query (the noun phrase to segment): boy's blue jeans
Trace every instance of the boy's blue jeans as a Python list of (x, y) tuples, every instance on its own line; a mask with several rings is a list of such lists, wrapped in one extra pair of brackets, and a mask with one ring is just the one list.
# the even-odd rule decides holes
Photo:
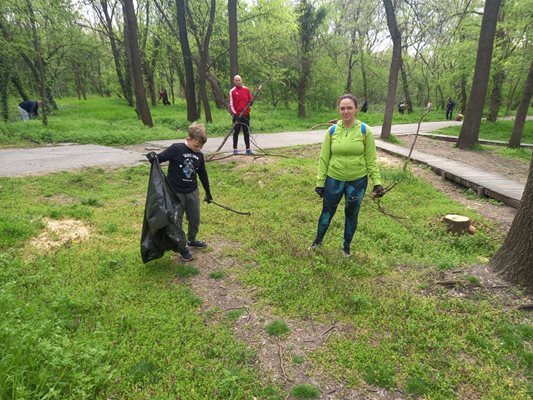
[(339, 203), (344, 194), (345, 199), (345, 220), (343, 249), (349, 249), (352, 240), (357, 227), (358, 215), (367, 186), (369, 177), (365, 176), (357, 180), (349, 181), (340, 181), (328, 176), (325, 181), (323, 201), (323, 208), (318, 223), (317, 237), (316, 242), (321, 243), (335, 214)]

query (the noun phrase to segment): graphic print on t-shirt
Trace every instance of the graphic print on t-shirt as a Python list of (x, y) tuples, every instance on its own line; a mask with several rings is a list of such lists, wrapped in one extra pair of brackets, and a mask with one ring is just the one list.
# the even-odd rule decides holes
[(194, 163), (193, 165), (193, 160), (189, 158), (185, 158), (184, 163), (181, 167), (184, 175), (187, 179), (190, 179), (191, 177), (195, 172)]

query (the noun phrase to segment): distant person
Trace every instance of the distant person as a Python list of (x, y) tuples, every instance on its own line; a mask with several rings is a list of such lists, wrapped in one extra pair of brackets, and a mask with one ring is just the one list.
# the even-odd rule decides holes
[(449, 97), (448, 100), (446, 107), (446, 119), (448, 120), (452, 120), (453, 115), (453, 111), (456, 105), (454, 101), (453, 101), (451, 97)]
[(229, 97), (230, 105), (230, 110), (233, 117), (233, 154), (238, 154), (238, 136), (241, 129), (242, 128), (247, 155), (253, 155), (253, 152), (250, 147), (250, 137), (249, 133), (250, 119), (250, 107), (253, 102), (252, 95), (248, 87), (244, 86), (240, 75), (235, 75), (234, 80), (235, 86), (230, 91)]
[[(204, 248), (208, 246), (206, 242), (197, 239), (200, 222), (200, 200), (197, 179), (199, 177), (205, 192), (205, 200), (208, 204), (213, 200), (203, 154), (201, 150), (207, 140), (207, 136), (204, 125), (191, 124), (188, 135), (184, 143), (175, 143), (159, 154), (153, 152), (146, 154), (151, 163), (156, 156), (159, 162), (169, 161), (168, 174), (169, 184), (176, 194), (181, 204), (179, 219), (181, 225), (184, 212), (188, 222), (187, 244), (191, 247)], [(194, 257), (187, 246), (180, 254), (183, 261), (191, 261)]]
[(158, 101), (163, 100), (163, 104), (165, 105), (169, 105), (171, 104), (168, 99), (168, 95), (166, 89), (162, 88), (161, 88), (159, 92), (159, 97)]
[(368, 103), (366, 99), (364, 99), (360, 111), (366, 113), (368, 110)]
[(405, 100), (403, 100), (399, 103), (398, 108), (399, 113), (403, 115), (406, 109), (407, 109), (407, 105)]
[(21, 117), (23, 121), (27, 121), (31, 119), (32, 118), (37, 118), (38, 116), (38, 110), (39, 106), (42, 106), (42, 101), (34, 101), (29, 100), (19, 103), (19, 111), (21, 115)]
[(428, 112), (432, 111), (433, 107), (432, 108), (432, 104), (430, 100), (428, 100), (426, 107), (426, 111)]
[(381, 184), (381, 175), (377, 164), (376, 149), (373, 133), (365, 124), (356, 119), (358, 105), (356, 97), (350, 94), (345, 94), (338, 99), (338, 109), (341, 119), (326, 132), (322, 146), (318, 167), (317, 181), (315, 191), (323, 200), (322, 212), (319, 218), (316, 238), (308, 249), (313, 250), (321, 245), (332, 219), (343, 196), (345, 200), (345, 217), (343, 251), (344, 257), (350, 257), (351, 253), (350, 246), (357, 227), (358, 215), (367, 186), (369, 177), (374, 182), (373, 193), (374, 197), (382, 197), (385, 192)]

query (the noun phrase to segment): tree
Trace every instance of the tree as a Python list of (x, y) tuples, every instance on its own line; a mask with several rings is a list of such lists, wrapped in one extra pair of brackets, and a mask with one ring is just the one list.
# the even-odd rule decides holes
[(200, 118), (196, 103), (195, 83), (194, 79), (193, 60), (189, 44), (185, 14), (186, 12), (185, 4), (184, 0), (176, 0), (177, 16), (177, 20), (179, 32), (179, 38), (181, 46), (185, 70), (185, 94), (187, 106), (187, 117), (188, 121), (193, 122)]
[(151, 127), (153, 127), (153, 123), (145, 92), (138, 41), (137, 40), (138, 36), (137, 21), (133, 4), (133, 0), (122, 0), (126, 25), (125, 40), (128, 51), (129, 58), (128, 56), (135, 96), (136, 106), (136, 110), (144, 125)]
[(298, 6), (299, 18), (298, 16), (299, 26), (299, 51), (300, 63), (298, 85), (297, 91), (298, 93), (298, 117), (306, 117), (305, 105), (309, 79), (311, 73), (312, 57), (312, 51), (316, 42), (318, 29), (326, 15), (326, 10), (321, 7), (317, 9), (306, 0), (301, 0)]
[(472, 149), (474, 145), (478, 143), (479, 133), (485, 98), (487, 90), (490, 73), (493, 46), (500, 4), (500, 0), (486, 0), (480, 33), (473, 82), (465, 113), (465, 117), (457, 144), (460, 149), (465, 150)]
[(521, 201), (521, 204), (514, 219), (508, 234), (502, 246), (491, 259), (488, 266), (505, 279), (517, 284), (524, 286), (529, 292), (533, 292), (533, 229), (530, 228), (533, 224), (533, 156), (530, 165), (529, 174)]
[(398, 28), (394, 8), (391, 0), (383, 0), (387, 18), (387, 23), (393, 43), (393, 49), (389, 77), (387, 98), (384, 118), (384, 122), (382, 126), (381, 137), (385, 140), (389, 138), (391, 134), (392, 118), (394, 110), (396, 90), (397, 86), (398, 76), (402, 60), (401, 59), (401, 34)]
[(202, 9), (201, 5), (197, 3), (199, 13), (194, 16), (192, 11), (188, 5), (186, 6), (189, 25), (195, 39), (199, 53), (198, 72), (199, 96), (204, 108), (206, 122), (212, 122), (212, 116), (207, 94), (206, 86), (209, 57), (209, 46), (213, 30), (216, 6), (216, 0), (209, 0), (208, 10), (207, 14), (210, 16), (204, 26), (198, 26), (196, 20), (205, 19), (205, 14), (206, 10)]
[(230, 86), (233, 86), (233, 77), (238, 74), (238, 33), (237, 10), (237, 0), (228, 0), (228, 12), (229, 34), (229, 42), (230, 80)]
[(133, 96), (130, 76), (128, 74), (124, 74), (122, 63), (122, 58), (121, 53), (113, 26), (113, 22), (112, 15), (110, 14), (107, 0), (100, 0), (100, 8), (96, 7), (96, 3), (93, 3), (93, 8), (97, 14), (100, 21), (109, 40), (112, 52), (117, 78), (123, 94), (129, 106), (133, 106)]
[(533, 60), (532, 60), (529, 71), (525, 87), (523, 93), (515, 118), (515, 122), (513, 128), (512, 134), (507, 147), (515, 148), (520, 146), (522, 136), (525, 122), (528, 112), (529, 106), (533, 93)]
[(39, 36), (36, 24), (34, 11), (30, 0), (26, 0), (26, 4), (30, 22), (32, 33), (34, 48), (36, 55), (38, 71), (39, 81), (39, 87), (40, 95), (42, 103), (41, 110), (42, 122), (44, 126), (47, 126), (47, 111), (48, 113), (46, 98), (47, 100), (46, 83), (46, 76), (44, 62), (42, 55), (41, 45)]

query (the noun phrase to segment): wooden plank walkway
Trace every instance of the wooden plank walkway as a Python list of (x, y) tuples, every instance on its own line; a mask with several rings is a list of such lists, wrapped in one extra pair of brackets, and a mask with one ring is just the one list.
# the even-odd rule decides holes
[[(415, 162), (427, 165), (444, 179), (447, 179), (472, 189), (480, 196), (484, 195), (497, 200), (505, 204), (515, 208), (519, 207), (524, 189), (524, 185), (493, 173), (488, 172), (464, 163), (440, 157), (419, 152), (414, 150), (411, 156), (412, 160)], [(380, 149), (390, 154), (402, 156), (406, 158), (409, 153), (409, 149), (380, 140), (376, 140), (376, 146)]]

